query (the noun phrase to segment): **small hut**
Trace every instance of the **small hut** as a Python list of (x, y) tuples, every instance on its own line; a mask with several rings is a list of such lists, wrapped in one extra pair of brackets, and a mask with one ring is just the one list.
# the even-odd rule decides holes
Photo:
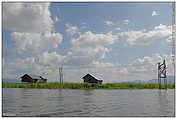
[(47, 82), (47, 79), (43, 78), (42, 76), (32, 75), (31, 75), (26, 74), (21, 77), (21, 82), (35, 83), (43, 83)]
[(93, 75), (88, 74), (86, 75), (82, 78), (84, 81), (84, 83), (99, 84), (102, 84), (103, 80), (99, 80), (92, 76)]

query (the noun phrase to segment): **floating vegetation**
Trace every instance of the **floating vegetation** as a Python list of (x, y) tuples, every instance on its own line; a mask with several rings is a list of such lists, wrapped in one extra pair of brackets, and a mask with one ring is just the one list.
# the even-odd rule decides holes
[[(159, 85), (157, 84), (138, 84), (122, 83), (115, 83), (99, 84), (95, 85), (87, 83), (65, 83), (61, 84), (57, 82), (55, 83), (28, 83), (22, 84), (24, 83), (14, 84), (3, 84), (2, 87), (5, 88), (31, 88), (48, 89), (158, 89), (159, 87)], [(175, 85), (173, 84), (169, 84), (168, 83), (167, 88), (171, 89), (175, 88)], [(166, 86), (162, 85), (162, 88)]]

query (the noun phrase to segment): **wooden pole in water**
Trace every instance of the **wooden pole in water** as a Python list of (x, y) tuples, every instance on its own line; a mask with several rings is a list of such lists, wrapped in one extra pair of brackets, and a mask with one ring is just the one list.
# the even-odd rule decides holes
[(60, 66), (59, 69), (59, 81), (61, 84), (60, 75)]
[(168, 79), (164, 78), (165, 89), (167, 89), (167, 80)]
[(61, 67), (61, 83), (63, 83), (63, 67)]
[(59, 68), (59, 77), (60, 85), (62, 82), (62, 70), (60, 66)]
[(158, 63), (158, 79), (159, 89), (161, 89), (161, 85), (160, 72), (160, 63)]
[(63, 83), (63, 67), (59, 67), (59, 80), (60, 84)]

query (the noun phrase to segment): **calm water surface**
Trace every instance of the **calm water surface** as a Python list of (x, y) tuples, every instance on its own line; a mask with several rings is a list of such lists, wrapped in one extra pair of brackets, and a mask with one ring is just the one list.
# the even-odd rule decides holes
[(81, 90), (59, 89), (39, 89), (7, 88), (3, 88), (3, 105), (2, 103), (3, 109), (3, 115), (6, 116), (65, 116), (175, 116), (174, 89), (164, 90), (148, 90), (150, 89), (142, 90)]

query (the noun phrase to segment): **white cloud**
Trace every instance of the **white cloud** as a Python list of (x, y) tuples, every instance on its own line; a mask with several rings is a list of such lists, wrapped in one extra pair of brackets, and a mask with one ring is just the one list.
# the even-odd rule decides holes
[[(50, 66), (51, 62), (55, 63), (60, 61), (63, 57), (58, 54), (54, 53), (49, 53), (47, 52), (55, 49), (58, 48), (58, 47), (62, 41), (62, 35), (59, 33), (55, 33), (54, 29), (54, 22), (58, 21), (58, 18), (55, 18), (55, 21), (52, 20), (51, 15), (49, 8), (50, 7), (50, 3), (3, 3), (3, 29), (7, 29), (12, 31), (11, 37), (12, 38), (10, 39), (15, 41), (15, 47), (11, 47), (14, 49), (14, 55), (17, 55), (16, 51), (19, 53), (18, 58), (12, 57), (15, 58), (8, 61), (4, 61), (3, 68), (3, 77), (6, 78), (10, 77), (13, 78), (19, 78), (22, 74), (27, 73), (32, 73), (42, 75), (42, 73), (49, 73), (54, 71), (49, 70), (48, 67), (52, 67), (54, 65)], [(50, 77), (53, 77), (53, 72), (52, 74)], [(41, 58), (46, 58), (42, 60)], [(56, 60), (55, 62), (53, 61)]]
[(59, 45), (62, 41), (62, 35), (59, 33), (55, 33), (53, 27), (54, 29), (54, 22), (58, 21), (58, 17), (55, 17), (55, 21), (52, 20), (51, 15), (49, 8), (50, 7), (50, 3), (3, 3), (3, 29), (8, 29), (13, 31), (11, 34), (11, 39), (15, 41), (15, 48), (21, 55), (28, 54), (36, 54), (48, 51), (49, 50), (58, 48)]
[(116, 37), (110, 33), (104, 34), (95, 34), (90, 31), (89, 31), (87, 32), (86, 32), (82, 34), (77, 38), (76, 39), (72, 39), (72, 43), (74, 47), (74, 50), (79, 50), (79, 48), (83, 48), (83, 49), (87, 47), (93, 47), (100, 46), (109, 45), (114, 43), (114, 40), (118, 37)]
[[(62, 64), (65, 66), (80, 66), (93, 67), (96, 69), (88, 71), (88, 68), (84, 70), (80, 69), (77, 73), (76, 70), (68, 72), (64, 69), (64, 73), (66, 71), (65, 80), (68, 81), (75, 81), (71, 78), (75, 77), (76, 81), (83, 81), (79, 78), (87, 72), (90, 72), (103, 78), (105, 82), (117, 82), (125, 80), (146, 79), (148, 78), (151, 79), (157, 76), (154, 71), (156, 70), (156, 63), (162, 59), (163, 57), (159, 55), (152, 56), (148, 56), (141, 58), (137, 59), (126, 67), (120, 66), (117, 69), (112, 63), (108, 62), (103, 62), (102, 60), (111, 49), (107, 47), (115, 42), (118, 38), (110, 32), (105, 34), (103, 33), (99, 33), (97, 34), (90, 31), (83, 33), (81, 33), (77, 27), (73, 25), (69, 24), (65, 25), (67, 26), (66, 32), (72, 35), (78, 34), (78, 37), (71, 40), (71, 51), (67, 55), (63, 56), (52, 50), (58, 48), (62, 41), (62, 34), (53, 32), (53, 22), (58, 21), (58, 17), (53, 21), (50, 14), (49, 7), (50, 4), (35, 3), (12, 3), (3, 3), (3, 29), (13, 30), (12, 36), (12, 40), (14, 40), (17, 51), (23, 56), (26, 54), (32, 54), (33, 57), (18, 58), (8, 62), (3, 59), (3, 77), (18, 78), (25, 73), (29, 73), (38, 74), (43, 76), (49, 79), (49, 81), (58, 79), (58, 66)], [(137, 31), (123, 32), (119, 34), (123, 37), (127, 37), (127, 42), (132, 45), (139, 44), (137, 45), (148, 44), (157, 39), (170, 36), (170, 26), (160, 25), (149, 31), (145, 31), (141, 30)], [(125, 25), (131, 22), (128, 20), (124, 20)], [(113, 24), (113, 22), (107, 22), (107, 26)], [(168, 65), (170, 70), (171, 65)], [(105, 68), (107, 67), (111, 67), (110, 69)], [(137, 74), (142, 76), (138, 77)]]
[(69, 33), (70, 35), (79, 34), (80, 34), (79, 29), (75, 26), (71, 24), (66, 24), (66, 29), (67, 27), (66, 32)]
[[(15, 78), (20, 80), (19, 78), (26, 73), (31, 74), (35, 74), (40, 75), (48, 79), (49, 82), (53, 81), (57, 81), (59, 76), (58, 72), (58, 68), (59, 66), (62, 61), (66, 57), (61, 56), (56, 53), (55, 52), (51, 53), (46, 52), (35, 58), (34, 57), (24, 58), (19, 58), (15, 59), (9, 63), (3, 63), (3, 77), (6, 78), (10, 78), (14, 79)], [(72, 67), (71, 65), (65, 65), (63, 70), (64, 76), (64, 81), (69, 82), (82, 82), (82, 81), (81, 77), (85, 75), (87, 73), (93, 73), (95, 76), (95, 72), (92, 72), (97, 69), (95, 69), (88, 72), (87, 72), (89, 68), (88, 69), (88, 64), (86, 68), (78, 70), (78, 66), (73, 68)], [(108, 63), (101, 63), (101, 67), (102, 66), (112, 65)], [(95, 67), (95, 65), (91, 65), (92, 68)], [(96, 66), (99, 67), (100, 67), (100, 64)], [(98, 62), (95, 63), (98, 64)], [(66, 67), (69, 66), (69, 68)], [(57, 65), (58, 63), (59, 65)], [(98, 72), (97, 73), (98, 75)]]
[(53, 21), (50, 16), (51, 16), (49, 9), (50, 4), (48, 3), (26, 3), (22, 2), (24, 3), (3, 3), (2, 7), (3, 9), (3, 29), (6, 29), (11, 30), (17, 32), (25, 32), (36, 33), (48, 31), (52, 31), (53, 27)]
[(59, 33), (52, 33), (48, 32), (44, 33), (27, 33), (13, 32), (11, 36), (12, 40), (16, 41), (15, 42), (16, 48), (18, 52), (22, 54), (23, 53), (35, 54), (47, 51), (51, 49), (59, 48), (58, 47), (59, 45), (62, 41), (62, 35)]
[[(19, 78), (26, 73), (29, 74), (41, 75), (42, 76), (48, 79), (49, 82), (54, 81), (56, 81), (58, 78), (58, 70), (59, 64), (58, 66), (56, 65), (61, 63), (64, 57), (59, 55), (54, 52), (55, 53), (46, 53), (48, 52), (41, 54), (42, 55), (38, 57), (34, 57), (20, 58), (14, 59), (10, 62), (4, 62), (3, 65), (3, 78), (19, 79), (20, 80)], [(44, 58), (46, 59), (41, 59)]]
[(59, 18), (56, 16), (55, 15), (54, 20), (55, 23), (59, 21)]
[(56, 68), (62, 65), (63, 65), (64, 60), (65, 56), (60, 55), (55, 52), (47, 53), (49, 52), (45, 52), (41, 54), (40, 54), (37, 59), (38, 59), (39, 64), (44, 65), (42, 66), (47, 66), (56, 67)]
[(156, 16), (160, 15), (157, 11), (153, 11), (152, 14), (152, 16)]
[(120, 30), (122, 29), (118, 27), (119, 28), (114, 28), (119, 31)]
[(130, 20), (126, 19), (124, 21), (123, 19), (123, 24), (128, 25), (130, 22)]
[(137, 72), (139, 73), (144, 72), (148, 73), (149, 72), (153, 73), (151, 72), (156, 71), (156, 66), (158, 62), (162, 62), (163, 59), (164, 58), (157, 54), (154, 56), (146, 56), (142, 58), (139, 58), (134, 61), (130, 64), (129, 71), (133, 73), (137, 73)]
[(109, 67), (113, 67), (115, 65), (113, 64), (108, 62), (104, 62), (94, 61), (93, 63), (93, 67), (104, 67), (102, 68)]
[(106, 47), (107, 46), (114, 43), (114, 41), (118, 38), (110, 33), (104, 34), (97, 34), (93, 33), (90, 31), (89, 31), (82, 34), (77, 38), (75, 38), (71, 40), (72, 50), (68, 55), (67, 61), (69, 64), (82, 65), (90, 65), (96, 62), (98, 63), (97, 61), (104, 58), (106, 53), (110, 51), (111, 50)]
[[(156, 54), (152, 56), (145, 56), (141, 58), (138, 58), (131, 62), (130, 64), (122, 65), (114, 67), (114, 66), (110, 68), (109, 67), (103, 68), (101, 69), (105, 69), (100, 72), (97, 68), (98, 72), (103, 75), (105, 79), (110, 78), (111, 76), (111, 80), (108, 80), (112, 82), (116, 81), (115, 82), (136, 80), (147, 80), (156, 79), (157, 77), (157, 63), (160, 62), (162, 63), (163, 59), (166, 59), (167, 69), (167, 75), (173, 75), (173, 71), (174, 71), (172, 64), (172, 60), (170, 55), (162, 55)], [(110, 72), (112, 73), (109, 73)]]
[(162, 38), (168, 37), (170, 36), (172, 32), (171, 31), (171, 26), (168, 26), (160, 24), (159, 26), (155, 26), (153, 29), (148, 31), (144, 30), (130, 31), (126, 32), (122, 32), (118, 35), (121, 37), (123, 37), (127, 38), (127, 42), (131, 45), (148, 45), (154, 41), (159, 39)]
[(98, 63), (97, 61), (104, 58), (106, 53), (109, 52), (109, 49), (108, 49), (104, 47), (93, 48), (89, 47), (89, 48), (79, 50), (75, 51), (75, 50), (70, 54), (66, 57), (65, 62), (66, 65), (76, 66), (80, 67), (78, 66), (84, 66), (86, 67), (93, 66), (93, 67), (97, 65), (98, 67)]
[(25, 73), (29, 73), (41, 75), (51, 80), (54, 80), (58, 78), (58, 66), (62, 64), (66, 66), (79, 66), (81, 65), (95, 67), (103, 67), (110, 66), (114, 65), (108, 62), (98, 61), (103, 58), (104, 58), (106, 53), (110, 51), (106, 46), (113, 44), (117, 37), (111, 33), (103, 34), (96, 34), (89, 31), (81, 34), (79, 30), (76, 26), (69, 24), (66, 25), (67, 29), (66, 32), (70, 33), (71, 35), (78, 34), (78, 38), (72, 39), (72, 44), (71, 52), (64, 56), (61, 55), (54, 51), (61, 43), (63, 39), (61, 33), (55, 33), (53, 27), (54, 22), (58, 21), (58, 17), (54, 18), (53, 22), (49, 9), (50, 4), (34, 3), (3, 3), (3, 29), (7, 29), (13, 31), (11, 35), (11, 40), (15, 41), (15, 47), (13, 48), (15, 52), (18, 51), (18, 58), (12, 59), (8, 61), (3, 60), (3, 78), (18, 78)]
[(32, 70), (33, 72), (36, 66), (37, 68), (36, 62), (35, 64), (35, 59), (32, 57), (28, 58), (21, 59), (21, 58), (14, 59), (10, 62), (6, 62), (5, 60), (3, 67), (4, 65), (3, 70), (3, 77), (6, 78), (14, 78), (12, 79), (17, 78), (15, 79), (20, 78), (20, 74), (21, 75), (24, 73), (30, 72), (31, 74)]
[(173, 74), (172, 58), (170, 55), (165, 55), (167, 54), (162, 55), (156, 54), (152, 56), (146, 56), (142, 58), (139, 58), (134, 61), (130, 64), (129, 65), (127, 68), (128, 72), (131, 73), (144, 75), (146, 75), (144, 76), (149, 75), (148, 77), (152, 75), (152, 76), (156, 76), (157, 72), (157, 64), (158, 62), (162, 63), (165, 58), (167, 66), (168, 74), (171, 75)]
[(114, 24), (112, 21), (108, 20), (103, 22), (105, 23), (103, 24), (110, 26)]
[[(15, 36), (12, 36), (17, 43), (18, 50), (22, 52), (22, 54), (29, 53), (37, 53), (31, 57), (13, 59), (13, 61), (6, 63), (3, 69), (3, 77), (18, 78), (25, 73), (29, 73), (41, 75), (51, 80), (48, 81), (54, 81), (59, 78), (58, 77), (58, 67), (63, 64), (64, 66), (73, 67), (71, 66), (78, 67), (82, 66), (89, 67), (104, 67), (111, 66), (112, 68), (113, 64), (112, 63), (99, 61), (101, 59), (105, 57), (105, 53), (110, 51), (111, 50), (105, 47), (107, 46), (114, 43), (116, 37), (111, 34), (112, 33), (102, 34), (95, 34), (89, 31), (82, 34), (77, 38), (76, 39), (72, 39), (72, 48), (71, 52), (64, 56), (61, 55), (55, 52), (48, 52), (50, 48), (51, 49), (55, 48), (55, 45), (51, 43), (51, 44), (47, 42), (49, 38), (45, 38), (45, 36), (41, 36), (41, 35), (45, 35), (47, 34), (18, 33), (16, 32), (12, 34)], [(77, 81), (79, 80), (77, 73), (72, 71), (68, 74), (68, 72), (65, 70), (64, 72), (67, 72), (65, 75), (65, 78), (69, 77), (74, 75)], [(42, 49), (44, 48), (38, 46), (44, 46), (48, 48)], [(34, 38), (39, 38), (40, 40), (39, 41)], [(39, 44), (34, 46), (32, 44)], [(52, 40), (57, 39), (55, 38), (53, 39), (49, 39)], [(66, 79), (67, 82), (70, 79)], [(75, 81), (74, 79), (71, 81)], [(82, 77), (84, 74), (83, 72)]]
[[(81, 78), (83, 76), (88, 73), (92, 74), (97, 77), (101, 79), (103, 79), (104, 83), (117, 82), (127, 81), (140, 80), (149, 80), (157, 78), (157, 64), (159, 61), (162, 62), (163, 58), (166, 57), (167, 68), (168, 72), (167, 70), (168, 75), (172, 75), (173, 70), (171, 64), (170, 65), (171, 61), (168, 59), (170, 59), (168, 55), (163, 55), (155, 54), (157, 55), (149, 56), (144, 56), (146, 57), (136, 59), (136, 60), (129, 64), (125, 65), (115, 66), (114, 64), (103, 62), (103, 65), (102, 62), (94, 62), (94, 63), (94, 67), (92, 64), (90, 67), (80, 67), (72, 68), (69, 73), (68, 74), (67, 69), (65, 69), (66, 75), (65, 77), (69, 77), (71, 73), (72, 75), (72, 76), (75, 80), (76, 81), (82, 81)], [(97, 65), (95, 65), (95, 64), (99, 64)], [(70, 78), (71, 80), (71, 77)]]
[(171, 34), (166, 40), (167, 43), (171, 46), (175, 46), (176, 42), (176, 39), (171, 37), (173, 36)]
[(95, 34), (90, 31), (88, 31), (78, 37), (80, 38), (73, 39), (72, 42), (73, 47), (72, 49), (73, 51), (82, 52), (83, 54), (87, 53), (85, 54), (91, 54), (89, 55), (102, 51), (102, 50), (104, 51), (108, 51), (108, 49), (103, 46), (106, 46), (114, 43), (114, 41), (116, 38), (116, 37), (109, 33), (105, 34)]
[(80, 24), (80, 28), (81, 30), (86, 29), (88, 28), (88, 24), (84, 22)]
[(124, 75), (128, 74), (128, 69), (124, 67), (120, 67), (118, 71), (120, 74), (126, 74)]
[[(140, 58), (138, 58), (131, 63), (126, 66), (123, 65), (117, 66), (107, 62), (95, 61), (89, 65), (85, 65), (85, 67), (73, 67), (70, 65), (65, 65), (63, 70), (64, 76), (64, 81), (69, 82), (82, 82), (82, 77), (88, 73), (90, 73), (99, 78), (104, 80), (104, 83), (117, 82), (125, 81), (138, 80), (146, 80), (155, 79), (157, 76), (157, 64), (158, 62), (162, 62), (164, 58), (166, 59), (167, 67), (167, 74), (172, 76), (173, 72), (173, 68), (171, 63), (172, 63), (170, 55), (161, 55), (157, 54), (152, 56), (147, 56)], [(8, 63), (3, 60), (3, 77), (14, 78), (18, 78), (24, 74), (24, 73), (28, 73), (41, 75), (50, 80), (47, 81), (57, 81), (58, 79), (58, 67), (60, 67), (55, 64), (60, 64), (66, 57), (60, 55), (54, 52), (50, 53), (46, 52), (35, 58), (33, 57), (25, 58), (21, 59), (21, 58), (14, 59), (12, 62)]]

